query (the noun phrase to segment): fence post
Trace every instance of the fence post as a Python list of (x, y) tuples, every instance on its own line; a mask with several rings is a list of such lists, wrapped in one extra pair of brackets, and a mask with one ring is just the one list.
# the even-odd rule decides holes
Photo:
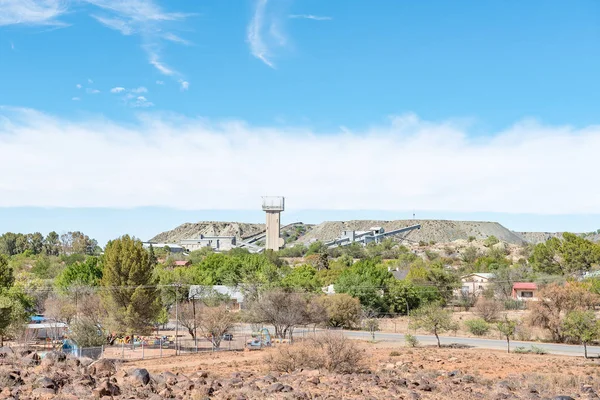
[(159, 343), (160, 348), (160, 352), (159, 357), (162, 358), (162, 338), (160, 338)]
[(142, 361), (144, 358), (144, 343), (143, 339), (141, 343), (142, 355)]
[(125, 346), (124, 347), (125, 344), (123, 340), (122, 345), (122, 359), (124, 359), (124, 348)]
[(104, 356), (104, 345), (102, 345), (101, 348), (101, 353), (99, 358), (103, 358)]

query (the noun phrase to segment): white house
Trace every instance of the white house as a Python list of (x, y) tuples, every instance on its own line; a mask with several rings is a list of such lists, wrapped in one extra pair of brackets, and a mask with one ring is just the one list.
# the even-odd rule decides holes
[(477, 296), (481, 295), (485, 290), (491, 286), (492, 280), (495, 276), (493, 273), (470, 273), (472, 274), (465, 275), (461, 277), (462, 286), (459, 293), (455, 293), (458, 295), (463, 294), (461, 295)]

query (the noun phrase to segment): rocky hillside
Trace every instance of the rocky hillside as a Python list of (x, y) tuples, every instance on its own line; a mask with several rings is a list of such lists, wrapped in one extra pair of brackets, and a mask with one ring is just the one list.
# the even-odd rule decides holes
[(253, 236), (265, 230), (265, 224), (255, 224), (231, 222), (209, 222), (185, 223), (172, 230), (161, 233), (149, 240), (156, 243), (176, 243), (181, 240), (186, 239), (193, 239), (198, 238), (201, 234), (207, 236), (235, 236), (239, 238), (244, 238)]
[[(356, 220), (354, 221), (334, 221), (326, 222), (316, 225), (304, 225), (304, 233), (299, 237), (298, 242), (307, 243), (314, 240), (324, 241), (336, 239), (343, 230), (365, 230), (377, 226), (389, 231), (417, 224), (421, 224), (421, 229), (411, 232), (406, 236), (407, 240), (443, 243), (462, 239), (466, 240), (472, 236), (478, 239), (484, 239), (492, 235), (505, 242), (519, 245), (538, 237), (534, 234), (516, 233), (495, 222), (431, 220), (404, 220), (388, 221), (366, 220)], [(159, 242), (175, 243), (184, 239), (198, 238), (200, 235), (235, 236), (242, 239), (264, 232), (265, 224), (254, 224), (231, 222), (199, 222), (197, 223), (186, 223), (170, 231), (164, 232), (153, 237), (150, 241)], [(295, 231), (295, 226), (283, 230)]]
[(437, 220), (404, 220), (388, 221), (366, 220), (357, 220), (344, 222), (340, 221), (322, 223), (313, 227), (306, 235), (301, 238), (301, 242), (308, 242), (314, 239), (324, 241), (337, 238), (343, 230), (366, 230), (372, 227), (383, 227), (387, 232), (412, 225), (420, 224), (422, 229), (413, 231), (407, 234), (406, 238), (412, 241), (439, 242), (450, 242), (460, 239), (468, 239), (471, 235), (478, 239), (484, 239), (492, 235), (505, 242), (515, 244), (522, 244), (526, 241), (520, 236), (496, 222), (459, 221)]

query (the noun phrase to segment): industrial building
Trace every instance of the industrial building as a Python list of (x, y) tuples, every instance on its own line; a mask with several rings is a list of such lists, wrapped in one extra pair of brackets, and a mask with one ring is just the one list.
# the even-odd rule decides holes
[(188, 251), (193, 251), (208, 247), (210, 247), (216, 251), (227, 251), (232, 249), (236, 247), (236, 236), (205, 236), (201, 234), (199, 238), (195, 239), (185, 239), (180, 241), (179, 244)]

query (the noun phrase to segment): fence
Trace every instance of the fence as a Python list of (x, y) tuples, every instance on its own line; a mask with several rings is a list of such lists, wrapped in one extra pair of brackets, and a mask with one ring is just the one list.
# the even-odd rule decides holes
[(162, 338), (151, 339), (143, 338), (133, 344), (129, 343), (121, 343), (110, 346), (105, 346), (103, 352), (103, 357), (107, 358), (127, 360), (157, 358), (186, 354), (229, 351), (241, 351), (245, 349), (247, 341), (252, 337), (249, 335), (238, 336), (234, 335), (231, 341), (222, 339), (218, 345), (205, 338), (189, 339), (180, 339), (175, 342), (174, 340), (162, 340)]

